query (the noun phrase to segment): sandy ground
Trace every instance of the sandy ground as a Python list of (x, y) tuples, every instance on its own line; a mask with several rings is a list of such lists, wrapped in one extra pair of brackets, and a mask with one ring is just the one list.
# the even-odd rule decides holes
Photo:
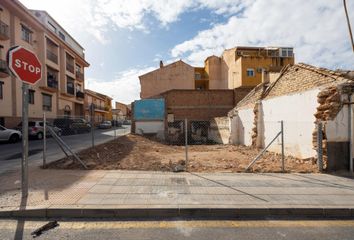
[[(79, 153), (80, 158), (86, 163), (89, 169), (99, 169), (112, 170), (116, 169), (139, 170), (171, 171), (180, 165), (184, 165), (185, 154), (185, 150), (184, 146), (178, 146), (166, 145), (155, 140), (135, 135), (128, 135), (95, 147), (87, 149)], [(189, 147), (188, 155), (189, 159), (187, 166), (188, 171), (199, 172), (244, 172), (245, 168), (261, 150), (244, 146), (226, 145), (195, 145)], [(267, 152), (263, 156), (252, 168), (251, 171), (258, 172), (281, 172), (281, 156), (277, 154)], [(302, 173), (317, 172), (315, 164), (310, 160), (303, 160), (290, 157), (285, 157), (285, 164), (286, 172), (297, 172)], [(58, 169), (84, 169), (77, 161), (71, 157), (62, 159), (52, 163), (47, 167)]]

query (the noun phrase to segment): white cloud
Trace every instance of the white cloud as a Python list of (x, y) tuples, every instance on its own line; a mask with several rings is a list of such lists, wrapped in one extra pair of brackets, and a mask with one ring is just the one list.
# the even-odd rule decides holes
[(140, 85), (138, 77), (139, 76), (155, 69), (155, 67), (146, 67), (140, 68), (131, 69), (117, 73), (116, 77), (111, 81), (103, 81), (99, 79), (95, 79), (91, 78), (86, 79), (86, 88), (105, 94), (111, 97), (116, 101), (122, 102), (128, 104), (135, 100), (140, 99)]
[(231, 14), (236, 13), (248, 6), (251, 0), (227, 0), (223, 1), (215, 0), (155, 0), (77, 0), (65, 0), (57, 1), (39, 0), (35, 1), (31, 0), (21, 0), (28, 8), (35, 9), (46, 10), (67, 30), (75, 36), (88, 33), (101, 43), (105, 44), (110, 41), (106, 35), (109, 30), (121, 28), (149, 32), (149, 21), (147, 21), (147, 16), (152, 16), (159, 22), (161, 26), (167, 27), (171, 23), (177, 21), (182, 13), (203, 8), (208, 8), (218, 14)]
[[(243, 12), (242, 16), (234, 16), (230, 17), (227, 23), (215, 25), (213, 28), (199, 32), (195, 37), (176, 46), (171, 51), (172, 58), (183, 58), (194, 65), (202, 65), (204, 59), (211, 54), (220, 55), (224, 49), (240, 45), (277, 46), (295, 46), (296, 62), (305, 62), (319, 66), (338, 68), (349, 68), (353, 69), (354, 64), (343, 7), (341, 1), (323, 0), (316, 0), (312, 1), (304, 0), (295, 0), (291, 1), (279, 0), (256, 0)], [(348, 3), (348, 9), (354, 9), (354, 0)], [(353, 13), (350, 20), (354, 21)]]

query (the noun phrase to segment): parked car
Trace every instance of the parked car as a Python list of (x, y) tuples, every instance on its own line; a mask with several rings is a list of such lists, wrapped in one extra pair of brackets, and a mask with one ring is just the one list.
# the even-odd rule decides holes
[(20, 131), (12, 129), (8, 129), (1, 125), (0, 126), (0, 141), (7, 141), (13, 143), (15, 143), (19, 141), (22, 137), (22, 135)]
[(122, 127), (122, 121), (114, 120), (112, 120), (112, 126), (118, 127)]
[(131, 125), (131, 120), (124, 120), (123, 123), (123, 125)]
[[(29, 137), (39, 139), (43, 139), (44, 133), (44, 122), (42, 121), (29, 121), (28, 124), (28, 133)], [(47, 126), (52, 128), (57, 135), (60, 136), (62, 135), (62, 130), (59, 128), (54, 126), (48, 122), (46, 122)], [(22, 121), (19, 125), (18, 123), (17, 129), (22, 132)], [(46, 136), (51, 136), (51, 134), (47, 128), (46, 134), (48, 135)]]
[(68, 134), (76, 134), (86, 132), (90, 132), (91, 130), (91, 126), (85, 119), (77, 118), (79, 119), (67, 118), (58, 118), (53, 121), (53, 125), (62, 129), (63, 134), (67, 135)]
[(103, 129), (108, 129), (112, 127), (112, 122), (110, 121), (103, 121), (103, 122), (99, 124), (98, 128)]

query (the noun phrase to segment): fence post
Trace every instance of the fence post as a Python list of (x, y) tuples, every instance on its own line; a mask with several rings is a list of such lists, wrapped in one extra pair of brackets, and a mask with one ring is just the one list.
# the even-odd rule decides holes
[(46, 115), (44, 110), (43, 113), (43, 168), (46, 168)]
[(281, 146), (282, 150), (281, 148), (282, 156), (282, 172), (285, 172), (285, 162), (284, 147), (284, 132), (283, 119), (281, 122)]
[(322, 122), (318, 122), (317, 125), (317, 159), (318, 157), (317, 162), (319, 171), (322, 172), (323, 170), (323, 148), (322, 143), (323, 139), (322, 130)]
[(186, 118), (185, 120), (185, 124), (184, 122), (185, 128), (185, 158), (186, 160), (185, 165), (186, 167), (185, 168), (187, 172), (188, 164), (188, 122)]
[(95, 105), (92, 103), (90, 107), (91, 113), (90, 111), (91, 119), (91, 136), (92, 144), (92, 148), (94, 148), (94, 113)]
[(116, 131), (117, 125), (114, 121), (114, 139), (116, 139)]

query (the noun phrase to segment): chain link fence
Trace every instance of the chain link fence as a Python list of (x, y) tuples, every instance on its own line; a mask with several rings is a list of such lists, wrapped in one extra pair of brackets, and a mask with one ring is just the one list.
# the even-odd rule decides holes
[[(274, 171), (284, 172), (295, 171), (316, 171), (316, 169), (321, 172), (326, 169), (326, 141), (324, 132), (323, 123), (288, 121), (266, 121), (234, 123), (226, 119), (213, 119), (209, 121), (177, 120), (167, 123), (167, 132), (165, 136), (166, 143), (178, 146), (184, 146), (186, 167), (187, 169), (191, 162), (200, 162), (209, 157), (214, 160), (216, 165), (222, 161), (229, 162), (231, 166), (239, 157), (239, 167), (247, 171), (252, 169), (262, 162), (260, 166), (266, 168), (268, 167), (263, 165), (266, 161), (277, 166)], [(246, 166), (243, 162), (247, 162)], [(247, 159), (242, 161), (240, 159)]]
[(30, 137), (43, 142), (43, 167), (52, 160), (57, 160), (61, 157), (70, 156), (75, 156), (75, 153), (91, 147), (96, 147), (101, 144), (118, 138), (119, 137), (130, 133), (131, 122), (128, 120), (113, 120), (110, 118), (103, 115), (93, 116), (95, 117), (88, 116), (84, 117), (80, 116), (69, 116), (65, 115), (52, 118), (46, 116), (46, 114), (43, 114), (43, 119), (36, 121), (30, 121), (30, 125), (29, 132)]

